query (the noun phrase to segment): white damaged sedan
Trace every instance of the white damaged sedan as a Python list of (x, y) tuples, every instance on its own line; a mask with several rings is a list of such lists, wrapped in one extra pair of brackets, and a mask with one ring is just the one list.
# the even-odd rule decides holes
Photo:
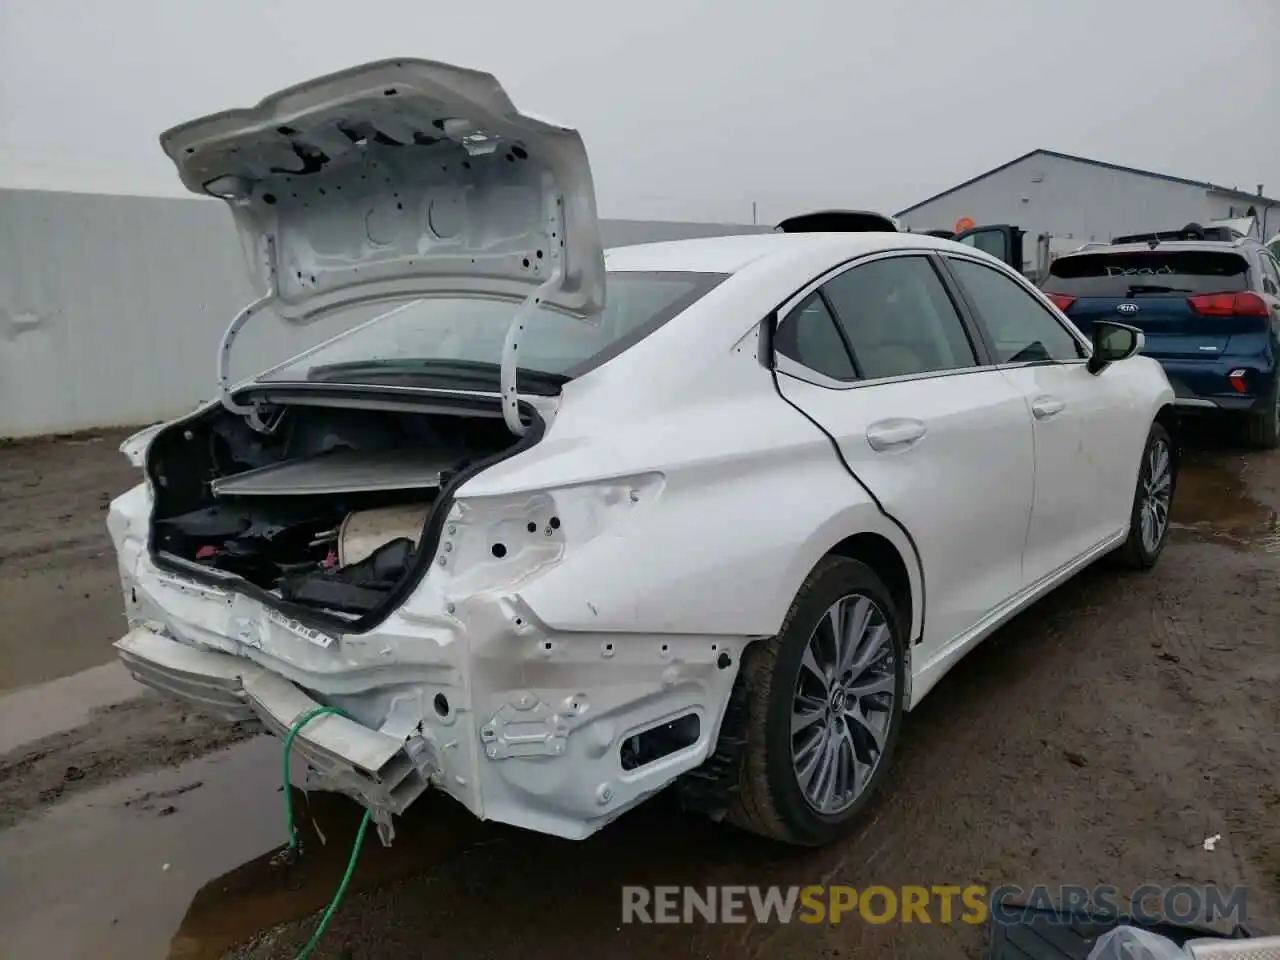
[[(519, 113), (493, 76), (431, 62), (394, 59), (331, 75), (166, 132), (161, 142), (189, 190), (225, 199), (241, 233), (261, 295), (230, 323), (219, 352), (219, 396), (193, 414), (135, 436), (124, 447), (145, 478), (109, 508), (129, 624), (118, 653), (138, 680), (202, 708), (295, 734), (299, 785), (347, 793), (367, 809), (389, 842), (393, 819), (430, 788), (449, 794), (476, 816), (568, 838), (582, 838), (668, 786), (688, 806), (793, 844), (827, 843), (850, 824), (888, 772), (901, 721), (948, 669), (1003, 622), (1104, 554), (1149, 569), (1164, 546), (1178, 465), (1172, 389), (1133, 328), (1099, 321), (1091, 344), (1016, 271), (970, 245), (896, 232), (781, 232), (601, 249), (588, 156), (576, 131)], [(377, 303), (395, 308), (245, 383), (226, 375), (236, 333), (263, 310), (295, 324)]]

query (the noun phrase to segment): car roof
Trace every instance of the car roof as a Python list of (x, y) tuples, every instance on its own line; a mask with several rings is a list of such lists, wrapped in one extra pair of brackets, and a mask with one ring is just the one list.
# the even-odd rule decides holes
[(974, 249), (935, 237), (905, 233), (856, 232), (852, 233), (772, 233), (734, 235), (658, 242), (611, 248), (605, 252), (606, 270), (618, 272), (676, 272), (737, 273), (752, 264), (767, 258), (790, 256), (837, 261), (886, 250), (901, 249), (959, 249), (973, 254)]

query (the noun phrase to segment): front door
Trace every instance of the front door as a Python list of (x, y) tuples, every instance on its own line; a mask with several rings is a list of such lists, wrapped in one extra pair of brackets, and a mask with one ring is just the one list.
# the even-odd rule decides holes
[(1034, 584), (1125, 529), (1134, 494), (1142, 437), (1133, 436), (1132, 418), (1114, 416), (1131, 400), (1123, 369), (1114, 365), (1093, 376), (1086, 367), (1088, 352), (1083, 341), (1024, 283), (977, 259), (949, 255), (943, 260), (960, 288), (1004, 375), (1024, 397), (1035, 429), (1035, 495), (1024, 560), (1027, 584)]
[(850, 469), (890, 516), (905, 528), (919, 550), (925, 582), (924, 658), (929, 656), (1022, 589), (1022, 553), (1033, 497), (1032, 427), (1022, 394), (998, 369), (988, 364), (948, 294), (931, 255), (887, 254), (860, 261), (807, 293), (782, 317), (774, 340), (780, 391), (832, 435)]

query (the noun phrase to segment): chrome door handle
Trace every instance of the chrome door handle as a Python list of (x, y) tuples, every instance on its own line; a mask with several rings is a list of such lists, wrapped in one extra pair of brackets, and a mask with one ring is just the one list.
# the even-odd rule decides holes
[(1032, 401), (1032, 411), (1035, 418), (1039, 420), (1046, 420), (1061, 412), (1066, 406), (1064, 401), (1055, 397), (1047, 396), (1039, 396)]
[(925, 424), (920, 420), (901, 418), (896, 418), (875, 422), (868, 427), (866, 433), (867, 440), (872, 449), (878, 452), (908, 447), (923, 438), (927, 432)]

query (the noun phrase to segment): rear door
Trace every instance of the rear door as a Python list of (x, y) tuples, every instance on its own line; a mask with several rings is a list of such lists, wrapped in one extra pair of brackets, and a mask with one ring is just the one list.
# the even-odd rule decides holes
[(953, 240), (973, 247), (993, 256), (1020, 272), (1024, 272), (1026, 265), (1024, 261), (1023, 242), (1025, 231), (1014, 225), (985, 225), (973, 227), (954, 236)]
[(1034, 425), (1035, 463), (1034, 505), (1026, 535), (1024, 566), (1028, 586), (1049, 577), (1123, 530), (1128, 520), (1141, 448), (1147, 427), (1134, 416), (1123, 364), (1115, 364), (1095, 376), (1088, 371), (1086, 346), (1025, 282), (980, 259), (948, 255), (944, 259), (987, 340), (995, 362), (1024, 398)]
[(780, 391), (834, 437), (847, 464), (889, 515), (904, 526), (919, 550), (926, 583), (925, 657), (932, 654), (1018, 592), (1022, 585), (1022, 551), (1032, 503), (1034, 466), (1030, 417), (1021, 394), (988, 360), (957, 311), (931, 255), (884, 254), (862, 260), (813, 285), (782, 310), (775, 338), (775, 360)]

